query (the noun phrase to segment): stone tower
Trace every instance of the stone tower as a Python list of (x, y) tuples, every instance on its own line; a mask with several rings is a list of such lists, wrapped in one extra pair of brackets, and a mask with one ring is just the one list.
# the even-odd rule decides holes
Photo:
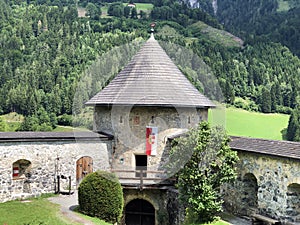
[[(159, 179), (163, 177), (156, 172), (161, 170), (167, 160), (168, 155), (166, 151), (168, 144), (168, 137), (184, 132), (189, 128), (196, 126), (202, 120), (206, 120), (209, 107), (215, 107), (212, 102), (198, 91), (186, 78), (168, 56), (152, 35), (125, 68), (101, 91), (88, 101), (86, 105), (95, 107), (94, 118), (94, 131), (114, 135), (114, 147), (111, 153), (111, 169), (119, 175), (123, 187), (139, 187), (142, 192), (138, 191), (134, 194), (129, 194), (125, 195), (125, 205), (127, 199), (141, 198), (145, 199), (153, 205), (155, 209), (155, 224), (169, 224), (164, 222), (160, 222), (157, 216), (161, 203), (155, 203), (153, 199), (153, 191), (146, 194), (149, 186), (156, 184), (156, 188), (163, 185)], [(142, 194), (145, 197), (136, 197)], [(141, 188), (141, 182), (140, 177), (143, 179)], [(124, 194), (126, 194), (126, 188), (124, 188)], [(144, 169), (138, 173), (139, 169)]]

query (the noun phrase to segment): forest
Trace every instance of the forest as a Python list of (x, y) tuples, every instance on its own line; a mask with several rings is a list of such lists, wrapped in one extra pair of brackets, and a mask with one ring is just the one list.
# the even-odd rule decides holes
[[(267, 113), (274, 112), (291, 114), (287, 139), (300, 141), (299, 115), (300, 89), (300, 71), (299, 48), (293, 40), (299, 36), (299, 16), (297, 3), (287, 12), (277, 12), (278, 2), (274, 0), (265, 1), (261, 0), (235, 1), (235, 5), (229, 0), (219, 2), (217, 16), (208, 1), (199, 1), (199, 8), (192, 8), (188, 2), (171, 0), (159, 0), (145, 1), (154, 5), (150, 14), (132, 9), (120, 2), (84, 0), (76, 2), (72, 0), (29, 0), (25, 1), (17, 0), (12, 1), (0, 0), (0, 57), (2, 64), (0, 68), (0, 115), (15, 112), (26, 116), (18, 130), (28, 130), (41, 131), (52, 130), (57, 124), (70, 125), (72, 122), (79, 126), (90, 126), (88, 121), (77, 121), (73, 114), (85, 113), (82, 107), (86, 101), (105, 86), (126, 62), (119, 63), (122, 53), (116, 53), (109, 60), (120, 67), (101, 73), (101, 79), (93, 82), (97, 74), (90, 65), (103, 66), (105, 54), (118, 46), (122, 46), (135, 42), (137, 47), (149, 37), (150, 23), (156, 22), (156, 39), (176, 44), (193, 50), (210, 69), (212, 74), (217, 78), (223, 93), (225, 103), (249, 110)], [(243, 39), (243, 44), (224, 43), (225, 34), (219, 39), (212, 39), (209, 32), (216, 32), (228, 30)], [(210, 96), (204, 80), (196, 76), (192, 68), (180, 67), (189, 79), (201, 91)], [(88, 86), (81, 86), (80, 80), (84, 74), (89, 79)], [(86, 16), (78, 17), (78, 6), (86, 8)], [(75, 96), (78, 86), (86, 90), (84, 96)], [(243, 3), (244, 7), (236, 16), (232, 12)], [(278, 19), (266, 26), (270, 14)], [(122, 50), (133, 55), (136, 49), (130, 47)], [(275, 30), (270, 27), (276, 27), (278, 34), (273, 36)], [(107, 16), (102, 15), (107, 8)], [(291, 18), (284, 24), (286, 17)]]

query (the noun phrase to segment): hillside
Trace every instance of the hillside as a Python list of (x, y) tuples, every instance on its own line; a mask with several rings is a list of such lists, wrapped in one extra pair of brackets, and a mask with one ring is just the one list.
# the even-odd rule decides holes
[[(11, 112), (16, 112), (25, 116), (23, 129), (30, 130), (51, 130), (62, 116), (83, 113), (83, 103), (104, 87), (115, 74), (130, 60), (144, 40), (149, 37), (150, 23), (156, 21), (156, 38), (167, 43), (173, 43), (192, 51), (194, 55), (187, 61), (180, 51), (171, 51), (177, 64), (194, 85), (202, 92), (214, 100), (218, 100), (247, 109), (269, 113), (274, 112), (290, 113), (292, 109), (296, 107), (299, 96), (300, 74), (299, 75), (300, 61), (287, 47), (265, 40), (245, 38), (244, 42), (239, 38), (225, 31), (215, 18), (202, 10), (190, 8), (186, 5), (171, 1), (164, 3), (157, 1), (152, 1), (153, 7), (151, 13), (132, 17), (131, 14), (123, 14), (126, 7), (120, 3), (108, 4), (112, 7), (109, 18), (98, 15), (79, 17), (76, 5), (67, 2), (64, 7), (60, 7), (54, 2), (48, 5), (8, 3), (0, 0), (1, 7), (0, 20), (0, 35), (1, 45), (0, 58), (4, 65), (0, 69), (0, 114), (7, 114)], [(89, 120), (85, 118), (75, 124), (89, 126)], [(101, 6), (94, 4), (98, 11)], [(210, 79), (199, 75), (209, 75)], [(84, 77), (85, 82), (79, 81)], [(124, 10), (115, 11), (120, 8)]]
[(218, 29), (210, 26), (201, 21), (198, 22), (193, 24), (188, 27), (188, 28), (191, 32), (193, 36), (197, 36), (202, 35), (208, 39), (215, 42), (219, 43), (224, 46), (231, 47), (242, 47), (244, 42), (243, 41), (243, 40), (236, 36), (224, 30)]
[[(255, 37), (280, 43), (290, 48), (293, 53), (300, 56), (300, 46), (299, 42), (300, 38), (300, 30), (299, 32), (300, 22), (299, 14), (300, 12), (300, 2), (296, 0), (239, 0), (235, 1), (229, 0), (225, 0), (221, 1), (217, 1), (217, 11), (216, 15), (220, 23), (222, 23), (226, 29), (240, 36), (244, 39), (250, 39)], [(202, 2), (206, 0), (198, 0)]]

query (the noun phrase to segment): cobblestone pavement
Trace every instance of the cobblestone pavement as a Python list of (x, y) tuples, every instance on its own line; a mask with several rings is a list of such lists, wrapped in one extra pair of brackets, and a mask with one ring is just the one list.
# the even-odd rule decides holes
[(61, 195), (54, 197), (49, 198), (49, 201), (60, 205), (61, 207), (61, 213), (68, 218), (73, 222), (82, 224), (87, 225), (93, 225), (95, 224), (90, 221), (86, 220), (80, 217), (74, 212), (72, 211), (77, 205), (78, 207), (78, 196), (77, 191), (70, 195)]

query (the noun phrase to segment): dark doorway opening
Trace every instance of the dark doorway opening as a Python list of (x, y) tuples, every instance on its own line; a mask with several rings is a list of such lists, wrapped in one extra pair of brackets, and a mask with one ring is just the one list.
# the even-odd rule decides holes
[[(136, 166), (136, 170), (139, 171), (141, 170), (146, 171), (147, 169), (147, 155), (135, 155)], [(142, 175), (144, 177), (146, 177), (146, 172), (144, 172), (141, 174), (140, 172), (136, 172), (136, 177), (140, 177)]]
[(243, 192), (243, 199), (244, 207), (243, 211), (246, 212), (250, 209), (255, 213), (258, 207), (258, 185), (256, 177), (251, 173), (246, 173), (243, 179), (243, 187), (244, 185)]
[(139, 199), (135, 199), (130, 202), (126, 205), (125, 212), (125, 221), (126, 225), (155, 225), (155, 210), (151, 203), (145, 200)]

